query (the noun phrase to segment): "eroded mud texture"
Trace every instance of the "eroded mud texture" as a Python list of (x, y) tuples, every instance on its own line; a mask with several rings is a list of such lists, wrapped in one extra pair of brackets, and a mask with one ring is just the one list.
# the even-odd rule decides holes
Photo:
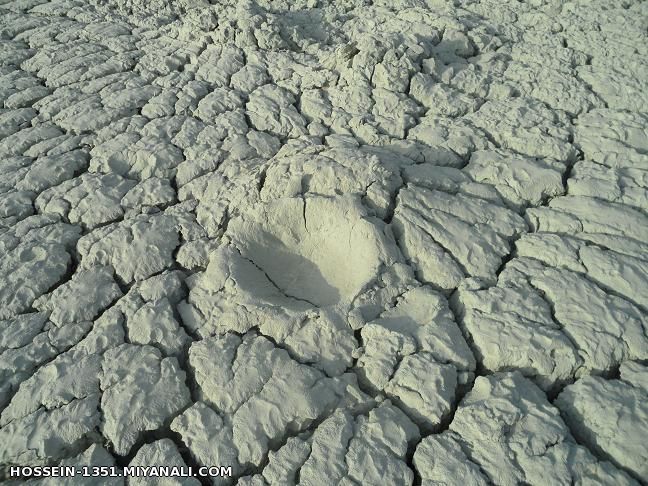
[[(11, 465), (144, 466), (232, 466), (232, 478), (213, 478), (213, 485), (637, 485), (648, 479), (648, 1), (384, 0), (0, 0), (0, 462), (5, 479)], [(104, 478), (91, 484), (153, 484), (141, 478)], [(89, 484), (83, 479), (31, 479), (28, 484)], [(206, 479), (174, 478), (158, 484), (210, 484)]]

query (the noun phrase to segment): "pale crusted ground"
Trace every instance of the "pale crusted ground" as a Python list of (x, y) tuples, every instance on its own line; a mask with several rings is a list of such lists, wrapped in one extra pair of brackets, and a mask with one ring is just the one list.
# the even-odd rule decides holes
[[(213, 484), (276, 485), (531, 484), (637, 484), (648, 479), (648, 1), (307, 0), (293, 1), (120, 0), (0, 1), (0, 465), (13, 465), (221, 465), (233, 467), (233, 479), (214, 478)], [(91, 484), (152, 484), (141, 480), (106, 479)], [(42, 484), (89, 484), (52, 478)], [(189, 478), (159, 484), (200, 484)]]

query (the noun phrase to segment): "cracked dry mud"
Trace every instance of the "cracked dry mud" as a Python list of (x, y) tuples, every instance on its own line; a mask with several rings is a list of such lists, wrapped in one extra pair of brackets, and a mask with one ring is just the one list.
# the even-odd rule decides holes
[[(0, 464), (5, 480), (10, 465), (232, 466), (233, 478), (212, 478), (213, 485), (547, 485), (632, 485), (648, 483), (648, 2), (636, 0), (504, 0), (210, 0), (0, 0)], [(91, 484), (150, 484), (142, 478), (104, 478)], [(168, 478), (155, 484), (208, 485), (208, 479)], [(28, 484), (87, 484), (81, 479), (31, 479)]]

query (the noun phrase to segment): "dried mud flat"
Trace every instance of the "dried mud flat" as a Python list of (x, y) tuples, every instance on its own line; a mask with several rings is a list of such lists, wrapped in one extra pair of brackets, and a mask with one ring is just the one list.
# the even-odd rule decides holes
[[(0, 0), (0, 462), (5, 479), (10, 465), (130, 466), (135, 465), (232, 466), (232, 478), (212, 478), (213, 485), (639, 484), (648, 478), (648, 2), (634, 1), (308, 0), (288, 1)], [(87, 478), (52, 478), (28, 484), (90, 484)], [(91, 484), (146, 484), (142, 478), (104, 478)], [(207, 484), (205, 479), (175, 478), (159, 484)]]

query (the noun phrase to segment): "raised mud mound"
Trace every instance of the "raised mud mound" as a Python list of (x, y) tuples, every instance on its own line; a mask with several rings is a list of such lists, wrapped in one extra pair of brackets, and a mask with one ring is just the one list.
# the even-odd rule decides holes
[(9, 478), (13, 466), (112, 466), (118, 474), (132, 466), (231, 466), (231, 476), (166, 478), (164, 484), (318, 485), (647, 484), (648, 451), (648, 3), (640, 1), (340, 0), (266, 1), (0, 0), (0, 475), (17, 484), (149, 484), (149, 478)]

